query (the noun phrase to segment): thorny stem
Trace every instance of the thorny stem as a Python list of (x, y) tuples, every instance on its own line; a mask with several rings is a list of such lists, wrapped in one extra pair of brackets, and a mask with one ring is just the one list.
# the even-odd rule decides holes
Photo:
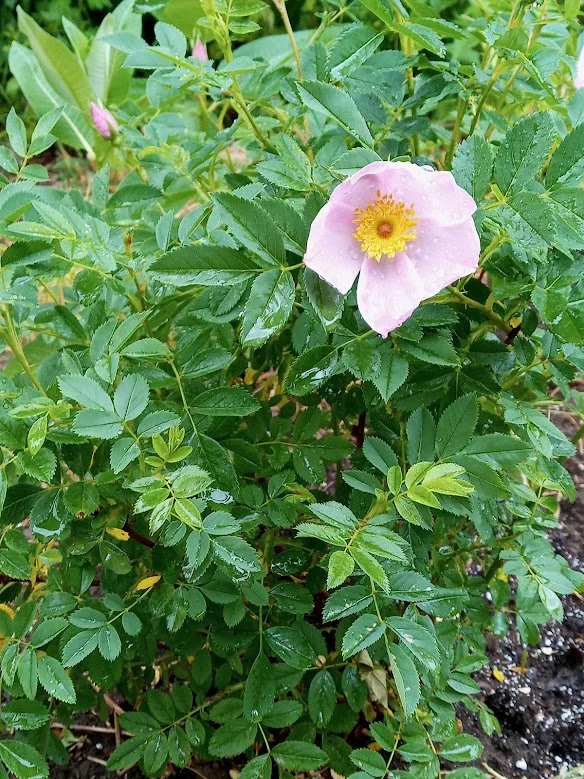
[(273, 0), (274, 4), (280, 15), (285, 29), (289, 39), (294, 57), (300, 81), (303, 80), (301, 57), (288, 14), (285, 0)]
[(505, 320), (494, 312), (487, 306), (467, 296), (455, 287), (451, 285), (447, 289), (455, 300), (444, 300), (444, 302), (453, 302), (462, 304), (479, 310), (487, 317), (499, 327), (507, 333), (510, 331), (510, 327)]

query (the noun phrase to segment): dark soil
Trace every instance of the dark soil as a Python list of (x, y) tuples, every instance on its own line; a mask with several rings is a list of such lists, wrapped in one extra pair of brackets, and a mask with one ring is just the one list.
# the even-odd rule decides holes
[[(554, 622), (543, 628), (542, 637), (537, 647), (529, 647), (522, 643), (515, 628), (502, 640), (490, 638), (490, 665), (475, 677), (484, 691), (483, 699), (498, 718), (502, 731), (501, 736), (485, 737), (476, 718), (466, 712), (461, 714), (465, 730), (479, 737), (485, 746), (484, 756), (477, 765), (495, 777), (499, 775), (504, 779), (523, 777), (541, 779), (554, 776), (584, 764), (584, 601), (580, 595), (562, 598), (566, 617), (563, 623)], [(584, 454), (580, 452), (565, 464), (574, 477), (578, 493), (576, 502), (562, 504), (559, 527), (551, 532), (550, 537), (557, 552), (567, 559), (573, 568), (584, 572)], [(556, 423), (569, 435), (572, 431), (556, 418)], [(499, 681), (493, 673), (503, 673), (504, 681)]]

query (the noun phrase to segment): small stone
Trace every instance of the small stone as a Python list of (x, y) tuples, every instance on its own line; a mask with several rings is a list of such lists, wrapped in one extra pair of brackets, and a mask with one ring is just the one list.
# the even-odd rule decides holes
[(541, 652), (545, 655), (549, 656), (552, 655), (553, 651), (551, 647), (547, 646), (543, 646), (545, 647), (541, 647)]
[(526, 760), (523, 758), (519, 759), (521, 760), (517, 760), (515, 764), (518, 769), (523, 771), (527, 770), (528, 766)]
[(522, 686), (524, 687), (519, 687), (518, 690), (520, 692), (527, 695), (531, 693), (531, 688), (528, 686)]

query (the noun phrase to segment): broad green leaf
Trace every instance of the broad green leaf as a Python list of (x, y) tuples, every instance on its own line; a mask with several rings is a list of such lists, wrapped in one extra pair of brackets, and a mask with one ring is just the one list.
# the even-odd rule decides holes
[(459, 145), (453, 161), (452, 172), (458, 184), (470, 194), (477, 203), (481, 201), (488, 189), (491, 181), (493, 166), (493, 156), (488, 142), (481, 136), (477, 134), (473, 134)]
[(257, 731), (257, 724), (241, 719), (222, 726), (213, 733), (209, 742), (209, 751), (212, 755), (222, 758), (235, 756), (242, 753), (254, 742)]
[(75, 418), (73, 426), (74, 432), (83, 437), (107, 439), (114, 438), (121, 434), (123, 428), (116, 414), (103, 411), (93, 410), (85, 410), (78, 413)]
[(294, 627), (275, 626), (268, 629), (265, 634), (268, 645), (273, 652), (285, 663), (293, 668), (304, 670), (313, 666), (316, 659), (316, 654), (313, 648), (307, 639), (299, 629)]
[(366, 122), (350, 95), (334, 85), (316, 81), (302, 81), (304, 82), (295, 84), (301, 99), (308, 107), (318, 112), (324, 113), (332, 119), (343, 129), (360, 143), (368, 147), (373, 147), (373, 139)]
[(39, 682), (48, 694), (68, 704), (76, 704), (76, 693), (72, 682), (59, 661), (54, 658), (47, 655), (39, 658), (38, 663), (38, 670)]
[(149, 390), (147, 381), (139, 374), (130, 374), (121, 381), (114, 394), (114, 407), (117, 414), (125, 421), (133, 420), (141, 414), (148, 404)]
[(564, 138), (551, 157), (547, 170), (545, 179), (546, 187), (551, 187), (560, 184), (566, 186), (579, 186), (584, 176), (584, 124), (579, 124)]
[(305, 271), (305, 287), (308, 297), (318, 316), (323, 326), (326, 328), (330, 327), (339, 320), (343, 312), (345, 296), (341, 295), (337, 290), (326, 282), (317, 274), (307, 268)]
[(454, 762), (462, 762), (478, 760), (482, 755), (484, 747), (477, 737), (467, 734), (460, 734), (449, 738), (442, 744), (439, 754), (441, 758)]
[(115, 410), (110, 398), (103, 388), (94, 380), (88, 377), (80, 375), (67, 375), (58, 379), (59, 387), (63, 396), (70, 398), (74, 400), (86, 408), (91, 409), (99, 410), (111, 413)]
[(272, 707), (276, 691), (276, 686), (272, 666), (264, 654), (259, 653), (250, 669), (244, 690), (243, 699), (243, 712), (245, 717), (252, 722), (260, 721), (269, 712)]
[(310, 393), (324, 383), (334, 372), (338, 358), (337, 350), (328, 346), (317, 346), (306, 351), (292, 363), (285, 380), (285, 387), (288, 393), (301, 396)]
[(329, 722), (333, 715), (337, 699), (337, 695), (335, 683), (332, 676), (329, 671), (324, 669), (317, 672), (314, 676), (310, 684), (308, 694), (308, 708), (311, 719), (316, 725), (321, 727)]
[(328, 67), (334, 81), (343, 80), (350, 75), (372, 55), (383, 42), (383, 36), (371, 28), (364, 25), (355, 25), (350, 27), (337, 38), (330, 51), (328, 61)]
[(281, 330), (287, 322), (292, 310), (292, 306), (295, 298), (295, 282), (290, 272), (275, 269), (264, 272), (254, 282), (245, 308), (241, 332), (241, 341), (244, 346), (259, 346)]
[(231, 416), (242, 417), (255, 413), (260, 407), (258, 400), (246, 389), (242, 387), (221, 387), (208, 390), (194, 398), (190, 407), (193, 412), (207, 416), (218, 417), (227, 417)]
[(99, 631), (95, 630), (83, 630), (68, 641), (65, 645), (62, 652), (62, 661), (65, 668), (74, 666), (83, 660), (97, 648)]
[(372, 603), (371, 591), (360, 585), (350, 585), (330, 594), (326, 602), (323, 612), (323, 617), (324, 621), (333, 621), (359, 612), (363, 610)]
[(418, 674), (414, 664), (411, 659), (400, 646), (394, 645), (390, 654), (390, 664), (394, 680), (400, 701), (406, 717), (413, 714), (420, 700), (420, 682)]
[(261, 572), (261, 564), (254, 548), (241, 538), (234, 536), (215, 536), (212, 541), (212, 548), (217, 564), (235, 579), (240, 581), (249, 578), (252, 574)]
[(342, 653), (344, 658), (352, 657), (379, 640), (385, 634), (386, 628), (385, 623), (379, 621), (376, 616), (370, 614), (366, 614), (359, 617), (352, 623), (343, 636), (342, 647)]
[(353, 573), (354, 567), (354, 561), (352, 557), (344, 551), (340, 550), (335, 550), (329, 557), (327, 581), (327, 589), (331, 590), (339, 586)]
[(361, 748), (352, 751), (350, 755), (350, 759), (360, 770), (365, 772), (368, 776), (381, 777), (385, 776), (386, 770), (386, 761), (382, 755), (368, 748)]
[(459, 453), (470, 441), (478, 420), (478, 404), (476, 398), (473, 394), (468, 394), (457, 399), (446, 409), (439, 419), (436, 429), (435, 451), (438, 458), (445, 458)]
[(363, 453), (367, 459), (371, 464), (385, 475), (387, 475), (388, 470), (392, 467), (398, 464), (397, 457), (391, 446), (381, 439), (373, 436), (368, 436), (363, 445)]
[(99, 632), (98, 637), (99, 642), (98, 644), (99, 652), (105, 660), (112, 662), (118, 657), (121, 651), (121, 643), (119, 635), (116, 629), (113, 625), (109, 624), (103, 627)]
[(214, 195), (213, 200), (219, 207), (221, 214), (234, 236), (248, 249), (269, 265), (285, 263), (285, 250), (282, 238), (276, 225), (264, 210), (257, 203), (250, 201), (231, 193), (223, 192)]
[(39, 702), (22, 700), (13, 700), (4, 704), (0, 714), (0, 718), (7, 727), (19, 730), (36, 730), (50, 721), (50, 714), (47, 708)]
[(388, 342), (377, 345), (380, 356), (380, 362), (379, 369), (371, 375), (364, 377), (373, 383), (379, 392), (386, 403), (389, 399), (405, 381), (408, 375), (409, 367), (407, 360), (400, 354), (395, 351), (391, 343)]
[(25, 156), (28, 147), (26, 128), (23, 121), (17, 114), (13, 106), (11, 108), (6, 119), (6, 131), (8, 135), (8, 139), (13, 150), (21, 157)]
[(326, 753), (314, 744), (303, 741), (297, 741), (289, 739), (278, 744), (272, 749), (271, 754), (277, 765), (282, 767), (291, 771), (315, 771), (322, 767), (328, 760)]
[(126, 466), (140, 456), (140, 449), (137, 443), (132, 438), (124, 437), (117, 440), (113, 445), (110, 454), (110, 463), (112, 470), (115, 474), (120, 473)]
[(402, 642), (404, 648), (421, 662), (423, 666), (434, 672), (438, 669), (440, 659), (440, 655), (436, 639), (428, 629), (423, 627), (412, 620), (402, 617), (389, 617), (386, 621), (388, 625), (399, 637)]
[(235, 285), (248, 280), (258, 274), (260, 270), (252, 260), (246, 257), (243, 252), (223, 247), (198, 244), (199, 245), (179, 247), (165, 254), (149, 267), (149, 272), (157, 279), (175, 286), (188, 286), (192, 285), (213, 286)]
[(538, 173), (550, 151), (554, 131), (552, 122), (549, 114), (541, 112), (526, 117), (516, 122), (508, 132), (500, 144), (495, 160), (494, 173), (495, 181), (503, 193), (520, 191), (526, 184), (535, 181)]
[(64, 43), (46, 32), (27, 14), (19, 6), (17, 10), (19, 28), (26, 37), (46, 78), (52, 87), (61, 97), (63, 103), (69, 103), (86, 112), (89, 104), (94, 98), (93, 92), (87, 78), (85, 71), (75, 56)]
[(47, 779), (49, 772), (48, 766), (43, 757), (31, 745), (15, 739), (4, 739), (0, 741), (0, 759), (9, 770), (19, 779)]

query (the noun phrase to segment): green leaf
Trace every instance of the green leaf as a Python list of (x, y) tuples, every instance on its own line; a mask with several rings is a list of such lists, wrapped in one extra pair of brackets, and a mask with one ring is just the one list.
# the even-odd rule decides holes
[(205, 490), (213, 481), (208, 472), (194, 465), (188, 465), (180, 468), (167, 477), (169, 482), (172, 486), (173, 495), (178, 498), (186, 498), (195, 496)]
[(407, 717), (413, 714), (420, 700), (420, 681), (417, 671), (413, 662), (400, 646), (393, 645), (390, 657), (390, 664), (394, 680), (402, 707)]
[(99, 492), (96, 486), (90, 482), (84, 481), (79, 481), (69, 486), (64, 495), (65, 504), (70, 511), (76, 515), (82, 514), (89, 517), (96, 509), (99, 503)]
[(402, 617), (389, 617), (386, 621), (388, 625), (399, 637), (403, 644), (403, 647), (416, 657), (422, 664), (432, 672), (436, 672), (439, 666), (440, 658), (440, 654), (436, 640), (430, 631), (412, 620)]
[(190, 407), (194, 413), (215, 417), (228, 417), (232, 416), (239, 417), (247, 416), (256, 412), (260, 407), (258, 400), (246, 389), (242, 387), (219, 387), (205, 391), (194, 399)]
[(461, 734), (448, 738), (443, 744), (439, 753), (441, 758), (454, 762), (462, 762), (478, 760), (481, 756), (483, 752), (483, 746), (479, 739), (469, 734)]
[(91, 410), (86, 410), (78, 413), (75, 418), (73, 429), (79, 436), (92, 438), (109, 439), (117, 437), (122, 431), (122, 426), (117, 415), (103, 411)]
[(88, 377), (80, 375), (66, 375), (58, 379), (59, 388), (64, 397), (70, 398), (87, 408), (113, 413), (114, 409), (113, 403), (103, 388), (94, 380)]
[(532, 447), (521, 439), (499, 433), (493, 433), (474, 437), (459, 453), (463, 455), (473, 455), (483, 458), (488, 462), (493, 461), (502, 466), (511, 466), (516, 465), (525, 460), (532, 451)]
[(33, 456), (27, 451), (23, 452), (20, 457), (20, 462), (23, 469), (26, 473), (39, 481), (43, 481), (50, 482), (54, 476), (57, 465), (56, 457), (53, 451), (43, 448)]
[(133, 438), (124, 437), (117, 440), (113, 445), (110, 454), (110, 464), (112, 469), (115, 474), (119, 473), (129, 464), (140, 456), (140, 448)]
[(553, 124), (548, 113), (540, 112), (521, 119), (515, 123), (502, 140), (499, 146), (495, 161), (494, 171), (495, 181), (504, 194), (514, 191), (519, 191), (535, 179), (550, 151), (554, 130)]
[(383, 36), (371, 28), (364, 25), (353, 25), (337, 37), (329, 53), (328, 66), (334, 81), (343, 80), (363, 64), (379, 47), (383, 41)]
[(39, 452), (43, 445), (47, 434), (47, 428), (48, 416), (45, 414), (35, 421), (28, 432), (27, 441), (27, 446), (30, 453), (33, 457)]
[(137, 432), (137, 436), (148, 438), (165, 431), (171, 427), (180, 423), (180, 417), (176, 414), (166, 411), (155, 411), (142, 418), (138, 425)]
[(401, 354), (397, 353), (390, 342), (386, 342), (377, 346), (380, 357), (380, 363), (379, 368), (374, 374), (364, 377), (372, 382), (379, 392), (386, 403), (389, 399), (405, 381), (408, 375), (409, 367), (408, 362)]
[(350, 759), (360, 770), (373, 777), (381, 777), (385, 776), (386, 770), (386, 762), (382, 755), (368, 748), (361, 748), (352, 751), (350, 755)]
[(62, 663), (65, 668), (74, 666), (79, 663), (97, 648), (99, 631), (93, 630), (83, 630), (68, 641), (65, 645), (62, 652)]
[(343, 658), (351, 657), (357, 654), (380, 639), (384, 634), (386, 630), (386, 624), (378, 621), (377, 617), (371, 614), (366, 614), (359, 617), (355, 620), (344, 634), (342, 644), (342, 650)]
[(259, 271), (257, 265), (241, 251), (224, 247), (199, 244), (197, 245), (180, 247), (165, 254), (149, 267), (149, 271), (156, 279), (175, 286), (188, 286), (192, 285), (209, 286), (229, 286), (239, 284), (255, 276)]
[(365, 440), (363, 446), (363, 453), (370, 463), (385, 475), (387, 475), (388, 470), (399, 463), (396, 455), (391, 446), (381, 439), (369, 435)]
[(272, 762), (270, 757), (267, 753), (251, 759), (243, 768), (240, 774), (240, 779), (270, 779), (272, 772)]
[(331, 590), (339, 586), (353, 573), (354, 567), (354, 561), (352, 557), (343, 550), (338, 550), (331, 553), (329, 559), (327, 581), (327, 589)]
[(459, 358), (449, 338), (442, 335), (427, 335), (418, 343), (412, 342), (400, 339), (399, 343), (401, 350), (420, 360), (431, 364), (455, 367), (459, 365)]
[(104, 613), (93, 608), (89, 607), (83, 607), (74, 612), (69, 617), (70, 624), (83, 629), (90, 630), (102, 627), (106, 622), (106, 617)]
[(18, 661), (17, 674), (25, 695), (28, 699), (32, 700), (35, 698), (38, 684), (38, 671), (37, 656), (35, 651), (27, 646), (22, 652)]
[(310, 161), (298, 144), (291, 136), (282, 133), (274, 137), (273, 142), (279, 155), (275, 156), (269, 155), (265, 161), (260, 162), (257, 166), (258, 173), (270, 182), (276, 185), (293, 191), (308, 192), (311, 186), (311, 166)]
[(493, 156), (488, 142), (481, 136), (475, 133), (460, 144), (453, 160), (452, 172), (458, 184), (470, 194), (477, 203), (484, 197), (490, 185), (493, 167)]
[(278, 265), (285, 264), (285, 250), (282, 238), (276, 225), (265, 211), (258, 204), (228, 192), (221, 192), (214, 195), (213, 200), (219, 208), (222, 217), (237, 240), (269, 265)]
[(0, 714), (0, 718), (7, 727), (19, 730), (35, 730), (50, 722), (50, 714), (46, 707), (37, 701), (13, 700), (4, 704)]
[(140, 736), (129, 739), (118, 746), (108, 760), (107, 767), (109, 771), (125, 771), (139, 762), (142, 758), (144, 754), (146, 741), (146, 736)]
[(336, 349), (328, 346), (316, 346), (306, 351), (292, 363), (285, 380), (285, 389), (289, 394), (301, 396), (305, 395), (321, 386), (333, 373), (337, 364), (338, 356)]
[(41, 656), (38, 661), (38, 674), (40, 683), (47, 693), (61, 701), (70, 704), (76, 704), (76, 696), (73, 684), (60, 662), (54, 658), (49, 656)]
[(245, 308), (241, 332), (241, 341), (244, 346), (260, 346), (284, 327), (290, 315), (295, 297), (295, 282), (290, 272), (274, 269), (262, 273), (254, 282)]
[(231, 575), (237, 580), (245, 579), (255, 573), (259, 573), (262, 570), (260, 561), (254, 548), (241, 538), (234, 536), (213, 537), (212, 544), (213, 552), (218, 565)]
[(298, 628), (292, 627), (275, 626), (268, 629), (265, 634), (268, 645), (272, 651), (288, 665), (294, 668), (304, 670), (313, 666), (316, 659), (316, 655), (314, 649), (303, 634)]
[(214, 732), (209, 742), (209, 752), (213, 755), (221, 758), (232, 757), (242, 753), (254, 742), (257, 731), (257, 724), (248, 722), (243, 719), (239, 719), (224, 725)]
[(456, 399), (446, 410), (439, 419), (436, 430), (435, 452), (438, 458), (449, 457), (456, 454), (469, 443), (477, 423), (478, 417), (478, 405), (475, 395), (469, 394)]
[(363, 145), (372, 148), (373, 144), (373, 139), (366, 122), (350, 95), (332, 84), (327, 84), (317, 81), (303, 81), (301, 84), (297, 82), (296, 87), (302, 101), (311, 109), (325, 114), (335, 121), (339, 126)]
[(343, 588), (329, 595), (323, 611), (323, 621), (331, 621), (340, 619), (363, 610), (372, 603), (372, 598), (370, 590), (360, 585), (350, 585)]
[(335, 683), (332, 676), (329, 671), (324, 669), (317, 672), (314, 676), (310, 684), (308, 695), (308, 708), (311, 719), (317, 726), (321, 727), (327, 724), (331, 720), (336, 705), (337, 695)]
[(26, 153), (28, 144), (27, 139), (26, 128), (23, 121), (17, 114), (13, 106), (11, 108), (6, 119), (6, 130), (11, 147), (20, 157), (24, 157)]
[(69, 623), (67, 619), (63, 617), (56, 617), (49, 619), (45, 619), (38, 624), (31, 637), (30, 642), (34, 648), (39, 648), (52, 640), (64, 630), (68, 627)]
[(290, 740), (290, 739), (276, 745), (271, 751), (271, 755), (278, 765), (291, 771), (316, 771), (329, 761), (325, 752), (314, 744), (302, 741)]
[(14, 579), (23, 580), (29, 579), (30, 575), (30, 567), (25, 557), (20, 553), (11, 549), (0, 549), (0, 570), (8, 576)]
[(314, 272), (307, 268), (305, 270), (305, 287), (309, 300), (318, 316), (323, 326), (326, 328), (330, 327), (339, 320), (343, 312), (345, 297)]
[(545, 181), (546, 187), (554, 187), (559, 184), (566, 186), (569, 185), (578, 186), (584, 177), (584, 124), (579, 124), (567, 135), (563, 139), (551, 158), (547, 169)]
[(128, 357), (136, 359), (158, 359), (166, 357), (170, 354), (170, 350), (166, 344), (155, 338), (144, 338), (134, 342), (125, 347), (121, 352), (122, 355)]
[(9, 771), (11, 771), (19, 779), (47, 779), (49, 772), (48, 767), (43, 757), (30, 745), (14, 739), (4, 739), (0, 741), (0, 758)]
[(250, 670), (245, 684), (243, 698), (243, 715), (252, 722), (260, 721), (272, 708), (276, 691), (275, 679), (271, 664), (262, 652), (256, 658)]
[(125, 421), (133, 420), (143, 412), (148, 403), (149, 391), (148, 384), (144, 378), (138, 374), (130, 374), (121, 381), (114, 394), (114, 408), (118, 415)]
[(103, 658), (111, 662), (117, 659), (121, 651), (121, 641), (118, 633), (116, 629), (113, 625), (109, 624), (103, 627), (99, 632), (98, 637), (99, 642), (98, 645), (99, 651)]

